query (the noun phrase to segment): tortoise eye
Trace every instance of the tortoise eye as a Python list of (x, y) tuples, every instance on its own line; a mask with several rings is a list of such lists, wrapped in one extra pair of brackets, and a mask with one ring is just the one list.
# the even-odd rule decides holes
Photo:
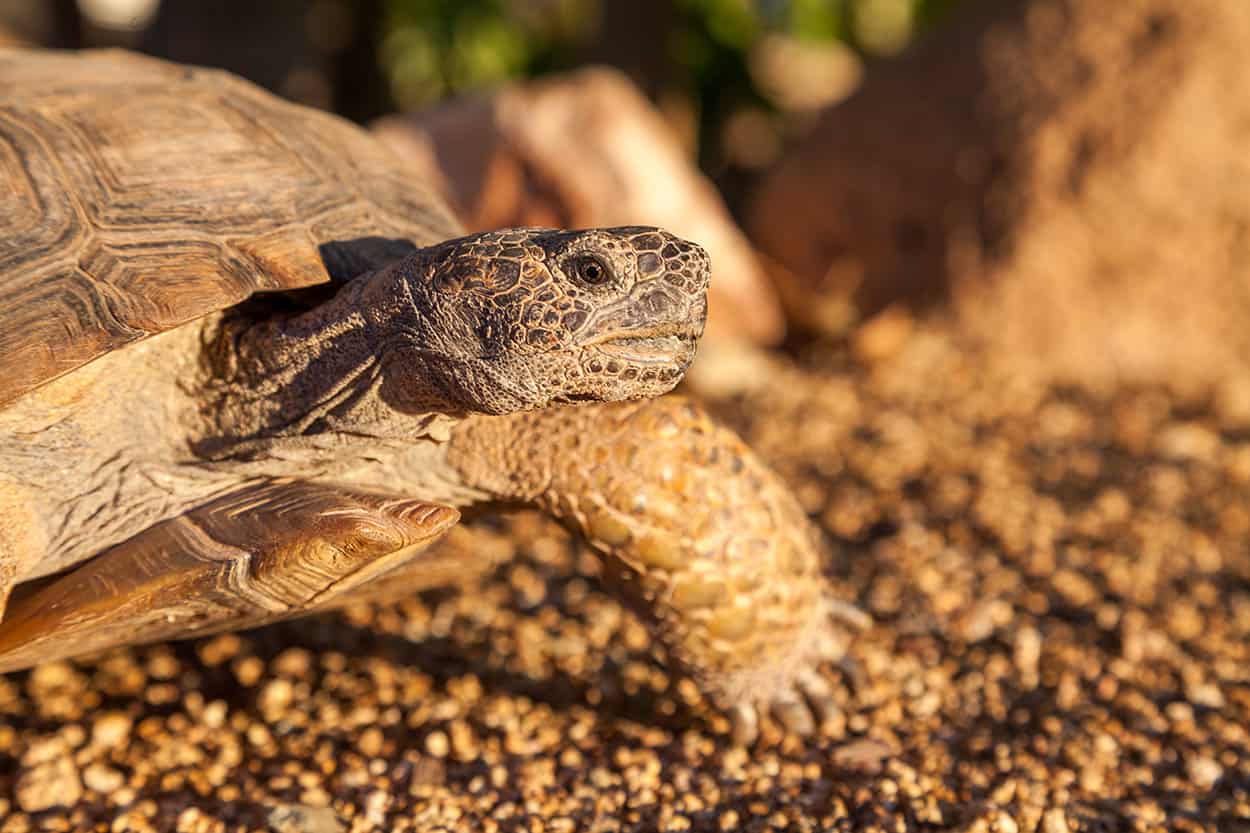
[(606, 264), (596, 256), (584, 255), (577, 258), (573, 264), (573, 271), (577, 279), (586, 285), (597, 286), (608, 282), (611, 277), (611, 273)]

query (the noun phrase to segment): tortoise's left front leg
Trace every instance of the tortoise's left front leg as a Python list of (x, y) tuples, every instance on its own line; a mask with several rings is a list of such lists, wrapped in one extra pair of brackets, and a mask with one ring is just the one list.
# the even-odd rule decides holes
[(499, 417), (473, 417), (456, 429), (448, 458), (468, 483), (500, 497), (539, 505), (580, 532), (606, 557), (610, 578), (618, 579), (628, 598), (647, 613), (663, 639), (717, 704), (729, 711), (737, 740), (749, 743), (756, 735), (760, 710), (768, 710), (794, 732), (809, 733), (834, 707), (822, 678), (813, 671), (821, 659), (839, 659), (844, 648), (833, 618), (863, 619), (853, 607), (832, 601), (821, 568), (821, 551), (814, 528), (787, 487), (732, 432), (713, 421), (699, 406), (677, 396), (652, 401), (578, 406)]

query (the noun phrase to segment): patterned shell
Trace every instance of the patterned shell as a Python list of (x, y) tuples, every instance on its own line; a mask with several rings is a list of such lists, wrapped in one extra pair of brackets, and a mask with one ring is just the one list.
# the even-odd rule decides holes
[(367, 133), (338, 118), (283, 101), (225, 72), (180, 66), (119, 51), (68, 53), (0, 48), (0, 406), (108, 351), (238, 303), (253, 293), (298, 288), (331, 280), (317, 248), (324, 243), (371, 237), (403, 239), (422, 247), (464, 233), (434, 193)]

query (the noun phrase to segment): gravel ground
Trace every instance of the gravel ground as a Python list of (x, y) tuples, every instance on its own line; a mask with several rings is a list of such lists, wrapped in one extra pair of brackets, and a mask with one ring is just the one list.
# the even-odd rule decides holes
[(845, 713), (806, 745), (771, 728), (751, 752), (732, 748), (688, 682), (666, 674), (643, 627), (599, 589), (594, 561), (550, 525), (531, 515), (456, 536), (446, 546), (492, 548), (504, 565), (466, 587), (208, 640), (117, 652), (89, 662), (56, 664), (0, 680), (0, 833), (47, 831), (576, 831), (727, 830), (1250, 831), (1250, 384), (1199, 394), (1159, 387), (1096, 393), (1022, 382), (1012, 369), (954, 349), (943, 336), (886, 323), (844, 348), (810, 346), (798, 360), (744, 372), (747, 390), (713, 406), (789, 479), (829, 538), (834, 583), (875, 618), (876, 626), (853, 642), (851, 665), (826, 671)]

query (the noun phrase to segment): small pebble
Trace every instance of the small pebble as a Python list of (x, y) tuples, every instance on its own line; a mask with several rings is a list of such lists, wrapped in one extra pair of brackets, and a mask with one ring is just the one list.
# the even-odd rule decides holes
[(103, 795), (111, 794), (123, 786), (125, 782), (124, 777), (118, 770), (97, 762), (93, 762), (85, 767), (82, 772), (82, 781), (87, 788)]
[(1191, 781), (1201, 789), (1210, 790), (1223, 775), (1224, 769), (1216, 761), (1208, 757), (1199, 756), (1189, 758), (1186, 762), (1186, 771)]
[(268, 824), (272, 833), (343, 833), (347, 828), (332, 809), (325, 807), (316, 807), (294, 804), (286, 804), (273, 808), (268, 815)]
[(102, 714), (96, 718), (92, 724), (91, 735), (91, 745), (104, 749), (110, 749), (120, 746), (125, 743), (129, 736), (132, 725), (131, 717), (122, 712), (115, 711)]
[(35, 812), (61, 806), (71, 806), (78, 802), (82, 794), (82, 783), (69, 746), (59, 736), (35, 741), (22, 756), (15, 792), (15, 796), (18, 806), (26, 812)]

